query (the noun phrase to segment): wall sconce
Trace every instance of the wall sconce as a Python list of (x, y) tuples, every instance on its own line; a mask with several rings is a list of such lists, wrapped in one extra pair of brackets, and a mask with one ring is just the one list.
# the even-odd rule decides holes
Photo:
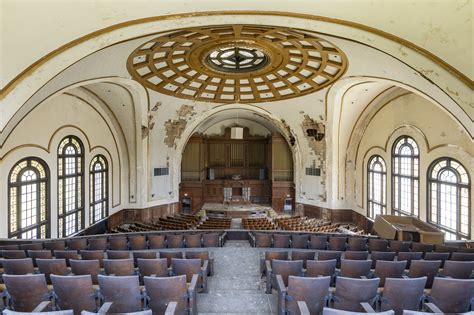
[(184, 197), (188, 197), (188, 193), (184, 193)]
[(291, 197), (288, 193), (286, 196), (286, 198), (290, 198)]

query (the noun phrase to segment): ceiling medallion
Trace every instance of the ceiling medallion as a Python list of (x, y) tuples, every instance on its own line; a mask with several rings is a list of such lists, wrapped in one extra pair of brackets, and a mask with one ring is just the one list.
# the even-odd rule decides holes
[(139, 46), (128, 58), (127, 67), (132, 77), (148, 88), (158, 92), (182, 98), (219, 103), (247, 103), (268, 102), (292, 98), (315, 92), (333, 83), (342, 76), (347, 68), (348, 61), (344, 53), (337, 47), (311, 32), (282, 27), (247, 25), (223, 25), (185, 29), (168, 32)]

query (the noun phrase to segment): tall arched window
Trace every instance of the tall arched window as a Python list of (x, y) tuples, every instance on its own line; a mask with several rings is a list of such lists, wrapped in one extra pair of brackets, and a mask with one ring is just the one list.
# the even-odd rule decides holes
[(8, 237), (25, 239), (46, 238), (50, 237), (49, 206), (49, 170), (45, 162), (37, 158), (31, 157), (20, 161), (10, 170), (8, 186), (9, 192), (9, 220)]
[(428, 221), (437, 226), (445, 232), (445, 238), (448, 240), (470, 239), (470, 182), (468, 173), (460, 163), (453, 159), (445, 157), (434, 161), (429, 168), (428, 173)]
[(374, 218), (378, 215), (386, 214), (386, 166), (384, 161), (381, 156), (377, 155), (373, 155), (369, 160), (368, 165), (368, 191), (367, 195), (368, 199), (368, 215), (370, 218)]
[(392, 151), (392, 181), (392, 201), (394, 214), (401, 215), (419, 215), (419, 149), (417, 143), (411, 138), (407, 136), (402, 136), (395, 141)]
[(104, 218), (108, 215), (108, 169), (107, 162), (106, 158), (102, 155), (96, 155), (92, 160), (90, 166), (90, 223), (92, 224)]
[(81, 142), (77, 137), (69, 136), (62, 140), (58, 148), (58, 233), (59, 237), (66, 237), (84, 228), (84, 183), (83, 178), (84, 168), (83, 164), (84, 156), (84, 150)]

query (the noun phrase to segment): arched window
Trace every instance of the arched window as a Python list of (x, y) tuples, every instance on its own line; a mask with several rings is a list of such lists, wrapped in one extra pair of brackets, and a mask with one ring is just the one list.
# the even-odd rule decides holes
[(411, 138), (407, 136), (402, 136), (395, 141), (392, 151), (392, 181), (392, 201), (394, 214), (401, 215), (412, 215), (419, 216), (419, 150), (417, 143)]
[(384, 161), (381, 156), (377, 155), (373, 155), (370, 159), (368, 163), (368, 191), (367, 195), (368, 199), (368, 215), (370, 218), (374, 218), (378, 215), (386, 214), (386, 166)]
[(107, 162), (106, 158), (102, 155), (96, 155), (92, 160), (90, 166), (90, 223), (92, 224), (104, 218), (108, 215), (108, 169)]
[(8, 237), (25, 239), (46, 238), (50, 237), (49, 206), (49, 171), (46, 163), (38, 158), (31, 157), (20, 161), (10, 170), (8, 186), (9, 192), (9, 220)]
[(84, 191), (83, 170), (84, 150), (81, 142), (77, 137), (69, 136), (62, 140), (58, 148), (58, 237), (66, 237), (84, 228)]
[(428, 173), (428, 221), (437, 226), (445, 232), (445, 238), (448, 240), (470, 239), (470, 186), (469, 175), (463, 166), (455, 160), (450, 158), (442, 158), (433, 162), (429, 168)]

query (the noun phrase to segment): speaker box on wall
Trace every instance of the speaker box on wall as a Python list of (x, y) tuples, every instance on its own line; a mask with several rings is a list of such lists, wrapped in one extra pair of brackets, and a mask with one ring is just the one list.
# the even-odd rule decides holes
[(208, 176), (209, 180), (214, 180), (215, 178), (215, 170), (210, 168), (209, 170), (208, 168)]

